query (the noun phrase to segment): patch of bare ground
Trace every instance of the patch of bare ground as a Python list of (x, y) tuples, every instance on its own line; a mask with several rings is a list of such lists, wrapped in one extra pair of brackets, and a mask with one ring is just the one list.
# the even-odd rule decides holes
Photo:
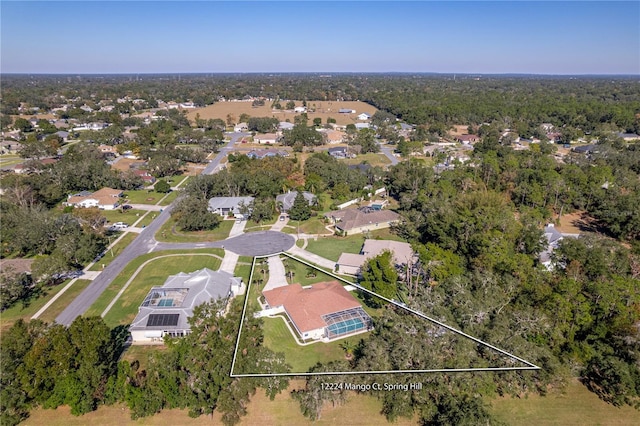
[[(301, 114), (290, 110), (277, 110), (271, 108), (271, 103), (267, 101), (264, 106), (253, 107), (251, 101), (229, 101), (225, 102), (220, 102), (201, 108), (194, 109), (188, 112), (187, 116), (190, 121), (194, 122), (197, 114), (203, 119), (208, 119), (217, 118), (227, 121), (227, 115), (231, 116), (233, 122), (238, 124), (240, 115), (245, 113), (252, 117), (274, 117), (283, 122), (285, 121), (294, 122), (294, 117)], [(310, 110), (314, 109), (314, 112), (307, 112), (310, 125), (314, 118), (321, 118), (322, 124), (326, 123), (327, 118), (331, 117), (335, 119), (337, 124), (341, 125), (354, 124), (358, 122), (357, 115), (364, 112), (373, 115), (377, 110), (375, 107), (360, 101), (308, 101), (307, 105)], [(341, 109), (354, 109), (356, 113), (343, 114), (338, 112)], [(295, 101), (296, 106), (302, 106), (302, 101)], [(280, 101), (281, 104), (286, 104), (286, 101)]]
[(596, 219), (592, 218), (586, 212), (580, 211), (562, 215), (560, 218), (559, 223), (554, 226), (562, 233), (575, 234), (586, 232), (596, 232), (598, 231)]
[(125, 172), (131, 170), (131, 166), (133, 165), (140, 164), (140, 165), (144, 164), (144, 161), (140, 160), (133, 159), (127, 158), (122, 158), (117, 161), (118, 162), (113, 163), (111, 167), (113, 169)]

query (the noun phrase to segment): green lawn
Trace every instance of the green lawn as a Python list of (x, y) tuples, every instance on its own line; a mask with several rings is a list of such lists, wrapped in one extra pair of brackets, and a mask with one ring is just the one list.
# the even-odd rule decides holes
[[(181, 254), (208, 253), (223, 257), (225, 252), (221, 249), (192, 249), (190, 250), (170, 250), (144, 254), (131, 261), (115, 279), (110, 284), (87, 311), (85, 315), (89, 316), (94, 315), (100, 315), (140, 265), (150, 259), (167, 254)], [(210, 266), (210, 269), (217, 269), (219, 265), (214, 268)], [(214, 260), (211, 256), (206, 258)], [(161, 284), (165, 282), (163, 280)]]
[[(122, 324), (130, 324), (138, 312), (138, 309), (151, 287), (156, 286), (161, 286), (170, 275), (174, 275), (180, 272), (184, 272), (189, 273), (206, 267), (213, 270), (217, 270), (221, 264), (221, 260), (210, 256), (186, 255), (179, 256), (159, 258), (148, 263), (138, 274), (105, 317), (105, 322), (111, 327)], [(125, 276), (128, 279), (130, 275)]]
[(618, 408), (602, 401), (597, 396), (576, 380), (569, 382), (564, 394), (553, 392), (546, 396), (529, 396), (522, 399), (516, 399), (508, 397), (485, 400), (491, 404), (491, 411), (500, 419), (510, 425), (610, 425), (635, 425), (640, 424), (640, 412), (628, 406)]
[(24, 159), (16, 155), (10, 154), (0, 155), (0, 166), (5, 167), (11, 166), (14, 165), (19, 164), (25, 161)]
[[(316, 217), (312, 217), (305, 221), (301, 221), (299, 225), (299, 229), (301, 233), (312, 234), (320, 234), (331, 235), (331, 232), (325, 228), (326, 225), (321, 215)], [(296, 234), (298, 231), (298, 222), (294, 220), (289, 220), (287, 226), (283, 230), (283, 232), (291, 234)]]
[(0, 329), (4, 330), (10, 328), (17, 319), (22, 319), (27, 321), (55, 295), (71, 280), (67, 280), (62, 283), (51, 287), (44, 288), (42, 293), (39, 298), (32, 300), (25, 308), (20, 302), (2, 312), (0, 316)]
[(116, 210), (106, 211), (101, 211), (102, 215), (106, 218), (110, 225), (111, 224), (117, 222), (123, 222), (131, 226), (142, 216), (145, 214), (145, 211), (141, 210), (132, 209), (124, 211), (120, 209)]
[(124, 192), (124, 196), (128, 203), (135, 204), (146, 204), (155, 205), (167, 194), (163, 193), (159, 193), (152, 190), (144, 190), (132, 190)]
[(89, 269), (91, 271), (100, 271), (105, 267), (111, 263), (132, 241), (136, 238), (138, 234), (131, 232), (125, 234), (119, 242), (111, 249), (106, 252), (104, 256)]
[(381, 153), (368, 153), (359, 155), (355, 158), (341, 160), (349, 165), (356, 165), (365, 162), (372, 166), (383, 166), (391, 164), (391, 160), (385, 155)]
[(339, 345), (344, 341), (353, 341), (355, 344), (368, 335), (365, 334), (354, 336), (329, 343), (324, 343), (320, 342), (305, 346), (301, 346), (297, 344), (282, 318), (264, 318), (264, 345), (276, 352), (284, 352), (286, 361), (292, 366), (292, 372), (302, 373), (306, 372), (318, 362), (326, 362), (345, 359), (345, 352)]
[[(365, 239), (365, 234), (357, 234), (345, 237), (337, 236), (320, 237), (316, 240), (310, 239), (306, 248), (306, 250), (313, 253), (334, 261), (337, 261), (339, 257), (342, 253), (352, 253), (356, 254), (360, 252)], [(370, 238), (399, 241), (405, 241), (391, 232), (390, 229), (380, 229), (382, 230), (371, 231), (366, 235)]]
[(150, 211), (144, 216), (143, 216), (141, 220), (135, 225), (138, 227), (144, 227), (149, 226), (154, 219), (159, 215), (159, 212), (151, 211)]
[(165, 198), (161, 199), (159, 203), (158, 204), (162, 206), (167, 206), (173, 202), (178, 196), (180, 192), (181, 191), (171, 191)]
[[(290, 258), (282, 256), (282, 258), (285, 265), (285, 269), (288, 273), (290, 269), (294, 274), (292, 278), (287, 280), (290, 284), (294, 283), (298, 283), (304, 286), (322, 282), (334, 281), (335, 278), (321, 272), (315, 268), (311, 268), (302, 263)], [(312, 274), (316, 276), (307, 276)]]
[(235, 222), (232, 220), (223, 220), (216, 229), (209, 231), (204, 231), (184, 232), (177, 229), (173, 229), (175, 226), (175, 222), (173, 218), (169, 218), (158, 231), (155, 237), (158, 241), (167, 242), (183, 243), (184, 242), (196, 242), (219, 241), (227, 238), (228, 237), (232, 227)]
[(342, 237), (336, 236), (320, 237), (316, 240), (309, 240), (306, 250), (310, 252), (334, 261), (337, 261), (339, 257), (342, 253), (360, 253), (360, 251), (364, 242), (364, 235), (354, 235), (352, 236)]
[(249, 282), (249, 279), (251, 271), (251, 264), (247, 265), (241, 264), (237, 264), (235, 269), (234, 271), (234, 275), (238, 277), (241, 277), (243, 281), (245, 284)]
[(80, 279), (75, 281), (73, 285), (64, 293), (51, 305), (43, 313), (39, 318), (44, 321), (49, 323), (53, 322), (62, 311), (91, 283), (91, 280), (84, 280)]

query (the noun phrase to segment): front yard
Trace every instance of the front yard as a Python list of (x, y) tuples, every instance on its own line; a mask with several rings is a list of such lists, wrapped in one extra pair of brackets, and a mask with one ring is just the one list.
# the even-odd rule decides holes
[(193, 232), (182, 231), (178, 229), (173, 218), (169, 218), (157, 232), (155, 238), (159, 241), (163, 242), (180, 243), (220, 241), (227, 238), (235, 221), (233, 220), (223, 220), (215, 229), (207, 231), (191, 231)]

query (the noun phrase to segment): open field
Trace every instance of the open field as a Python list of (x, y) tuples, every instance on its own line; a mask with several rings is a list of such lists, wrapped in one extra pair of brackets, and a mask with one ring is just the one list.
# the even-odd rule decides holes
[(40, 315), (39, 319), (46, 322), (50, 323), (54, 322), (58, 315), (91, 283), (91, 280), (82, 280), (80, 279), (75, 281), (73, 285)]
[[(260, 388), (252, 398), (247, 408), (247, 415), (241, 418), (239, 425), (263, 426), (286, 425), (305, 425), (328, 426), (339, 424), (346, 424), (356, 426), (388, 426), (389, 424), (380, 413), (382, 409), (381, 403), (375, 397), (351, 393), (348, 397), (347, 403), (343, 405), (325, 407), (319, 420), (313, 423), (301, 414), (298, 402), (290, 398), (290, 392), (305, 385), (302, 380), (292, 380), (289, 389), (278, 394), (272, 402)], [(69, 426), (83, 426), (89, 424), (105, 426), (141, 425), (198, 425), (208, 426), (221, 424), (221, 415), (216, 411), (213, 416), (202, 416), (195, 419), (188, 417), (188, 410), (163, 410), (160, 414), (135, 421), (131, 420), (128, 408), (122, 404), (111, 406), (102, 406), (97, 411), (81, 416), (72, 416), (67, 405), (54, 410), (36, 409), (23, 424), (28, 425)], [(392, 424), (396, 426), (415, 425), (417, 419), (400, 418)]]
[(191, 242), (219, 241), (227, 238), (235, 221), (233, 220), (225, 220), (221, 221), (218, 227), (209, 231), (193, 231), (191, 232), (181, 231), (175, 226), (175, 222), (173, 218), (169, 218), (156, 233), (155, 237), (158, 241), (165, 242), (174, 242), (176, 243)]
[[(225, 255), (223, 249), (192, 249), (190, 250), (171, 250), (149, 253), (143, 255), (138, 257), (129, 263), (123, 270), (112, 282), (88, 310), (85, 314), (87, 316), (96, 315), (100, 315), (136, 270), (147, 260), (168, 254), (182, 254), (205, 253), (217, 255), (221, 258)], [(164, 284), (164, 279), (160, 284)], [(206, 258), (213, 259), (211, 256)]]
[[(266, 102), (264, 106), (258, 107), (252, 107), (252, 101), (247, 102), (219, 102), (209, 106), (192, 110), (187, 115), (190, 121), (195, 122), (195, 118), (198, 113), (202, 119), (219, 118), (226, 121), (228, 114), (234, 117), (234, 122), (238, 124), (240, 115), (245, 113), (252, 117), (274, 117), (281, 121), (287, 121), (294, 122), (294, 117), (301, 114), (292, 111), (276, 110), (272, 110), (270, 102)], [(322, 119), (322, 124), (326, 123), (327, 118), (331, 117), (335, 119), (337, 123), (341, 125), (354, 124), (358, 122), (357, 115), (363, 112), (373, 115), (377, 110), (375, 107), (360, 101), (307, 101), (308, 108), (316, 107), (316, 112), (308, 112), (309, 124), (313, 123), (313, 119), (318, 117)], [(356, 110), (356, 113), (348, 114), (341, 114), (337, 112), (342, 108), (348, 108)], [(302, 101), (296, 101), (296, 106), (302, 106)], [(280, 101), (282, 105), (286, 104), (286, 101)]]
[(491, 403), (493, 413), (508, 424), (516, 426), (523, 425), (613, 425), (619, 426), (640, 424), (640, 412), (628, 406), (619, 408), (605, 403), (575, 379), (568, 386), (564, 394), (554, 393), (545, 397), (539, 396), (530, 396), (525, 399), (516, 399), (509, 397), (499, 398), (487, 401)]
[(138, 313), (138, 309), (151, 287), (163, 285), (168, 277), (183, 272), (189, 273), (206, 267), (213, 270), (218, 270), (222, 261), (216, 257), (202, 255), (184, 255), (168, 257), (159, 257), (151, 261), (146, 266), (145, 265), (104, 318), (106, 323), (111, 327), (122, 324), (130, 324)]

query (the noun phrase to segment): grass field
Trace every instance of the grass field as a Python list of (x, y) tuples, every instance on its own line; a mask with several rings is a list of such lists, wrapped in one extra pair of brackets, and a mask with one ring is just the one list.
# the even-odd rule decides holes
[(373, 167), (378, 166), (384, 167), (385, 166), (391, 164), (391, 160), (385, 155), (380, 153), (368, 153), (359, 155), (355, 158), (345, 159), (341, 161), (349, 165), (356, 165), (365, 162)]
[[(223, 258), (224, 254), (223, 249), (193, 249), (191, 250), (170, 250), (145, 254), (131, 261), (104, 291), (94, 303), (87, 311), (85, 315), (89, 316), (94, 315), (100, 315), (120, 290), (135, 271), (147, 260), (168, 254), (182, 254), (205, 253), (214, 254)], [(214, 259), (210, 257), (208, 259)]]
[[(331, 232), (325, 228), (326, 224), (324, 222), (322, 215), (318, 215), (309, 219), (305, 221), (301, 221), (299, 225), (300, 233), (304, 233), (312, 235), (320, 234), (321, 235), (331, 235)], [(298, 222), (294, 220), (289, 220), (286, 227), (283, 228), (283, 232), (291, 234), (297, 234), (298, 230)]]
[(132, 362), (136, 360), (140, 363), (140, 370), (147, 368), (150, 356), (155, 353), (165, 351), (167, 347), (163, 345), (132, 345), (127, 348), (122, 354), (120, 359), (125, 361)]
[(143, 216), (141, 220), (135, 225), (138, 227), (145, 227), (150, 225), (152, 221), (156, 218), (159, 213), (160, 212), (150, 211), (144, 216)]
[(138, 234), (130, 232), (125, 234), (119, 242), (111, 249), (106, 252), (104, 256), (89, 269), (91, 271), (100, 271), (105, 267), (109, 265), (131, 242), (136, 238)]
[[(349, 394), (346, 405), (325, 406), (321, 418), (313, 423), (301, 414), (298, 402), (289, 397), (291, 391), (304, 385), (303, 380), (292, 380), (289, 388), (277, 395), (273, 401), (268, 398), (260, 388), (247, 406), (247, 415), (241, 418), (239, 425), (262, 426), (287, 425), (304, 425), (327, 426), (346, 424), (356, 426), (388, 426), (389, 424), (380, 413), (382, 409), (381, 402), (371, 396), (355, 394)], [(198, 425), (208, 426), (221, 424), (221, 416), (217, 411), (211, 416), (203, 416), (196, 418), (189, 418), (187, 410), (163, 410), (160, 414), (135, 421), (130, 420), (130, 411), (122, 404), (111, 406), (102, 406), (97, 411), (81, 416), (72, 416), (67, 405), (54, 410), (36, 409), (23, 424), (28, 425), (69, 426), (83, 426), (89, 424), (106, 426), (141, 425), (159, 426), (170, 425)], [(417, 419), (400, 418), (392, 424), (396, 426), (416, 425)]]
[(162, 206), (167, 206), (173, 202), (178, 196), (180, 192), (181, 191), (172, 191), (168, 194), (164, 194), (167, 195), (159, 201), (158, 204)]
[(350, 253), (359, 254), (365, 239), (363, 235), (352, 235), (354, 236), (340, 237), (336, 236), (322, 237), (315, 240), (309, 240), (306, 250), (310, 252), (331, 260), (336, 261), (342, 253)]
[[(266, 102), (264, 106), (258, 107), (252, 107), (252, 102), (219, 102), (203, 108), (194, 109), (188, 112), (187, 116), (190, 121), (195, 122), (195, 118), (198, 113), (202, 119), (219, 118), (226, 121), (227, 115), (231, 115), (234, 119), (233, 121), (237, 123), (241, 114), (245, 113), (252, 117), (274, 117), (281, 121), (287, 121), (294, 122), (294, 117), (301, 114), (290, 111), (272, 110), (270, 102)], [(308, 108), (315, 108), (316, 112), (307, 112), (309, 123), (312, 123), (314, 118), (320, 117), (324, 125), (328, 117), (334, 118), (339, 125), (355, 124), (358, 121), (356, 117), (363, 111), (372, 115), (378, 110), (374, 107), (361, 101), (307, 101)], [(356, 110), (356, 113), (346, 114), (337, 113), (340, 108), (348, 108)], [(296, 106), (302, 106), (302, 101), (295, 101)], [(280, 102), (284, 106), (286, 102)]]
[(118, 300), (112, 307), (105, 317), (105, 322), (111, 327), (122, 324), (130, 324), (138, 313), (138, 309), (151, 287), (163, 285), (167, 278), (180, 272), (184, 272), (189, 273), (206, 267), (213, 270), (218, 270), (221, 264), (221, 260), (215, 257), (202, 255), (184, 255), (168, 257), (160, 257), (156, 258), (143, 267)]
[(178, 243), (189, 242), (196, 242), (219, 241), (227, 238), (235, 221), (232, 220), (223, 220), (216, 229), (209, 231), (202, 231), (184, 232), (177, 229), (174, 230), (175, 222), (173, 218), (169, 218), (156, 233), (155, 237), (158, 241), (167, 242), (174, 242)]
[(150, 190), (140, 189), (142, 190), (130, 190), (124, 192), (124, 196), (128, 203), (133, 204), (147, 204), (154, 205), (158, 203), (166, 194), (157, 192)]
[(73, 285), (64, 293), (40, 315), (39, 319), (48, 323), (52, 323), (63, 310), (91, 283), (91, 280), (82, 280), (80, 279), (75, 281)]
[(607, 404), (601, 400), (578, 381), (574, 379), (568, 386), (564, 394), (554, 393), (545, 397), (539, 396), (530, 396), (525, 399), (516, 399), (507, 397), (490, 400), (493, 413), (507, 424), (516, 426), (533, 425), (615, 425), (619, 426), (640, 424), (640, 412), (628, 406), (620, 408)]
[(19, 319), (28, 320), (56, 294), (71, 280), (67, 280), (60, 284), (43, 289), (43, 293), (39, 298), (32, 301), (28, 306), (24, 307), (19, 303), (7, 309), (0, 314), (0, 330), (4, 330), (10, 328), (13, 324), (13, 323)]
[(117, 222), (123, 222), (131, 226), (142, 216), (144, 215), (145, 211), (141, 210), (132, 209), (124, 211), (120, 209), (116, 210), (108, 211), (101, 211), (101, 213), (107, 220), (110, 224)]

